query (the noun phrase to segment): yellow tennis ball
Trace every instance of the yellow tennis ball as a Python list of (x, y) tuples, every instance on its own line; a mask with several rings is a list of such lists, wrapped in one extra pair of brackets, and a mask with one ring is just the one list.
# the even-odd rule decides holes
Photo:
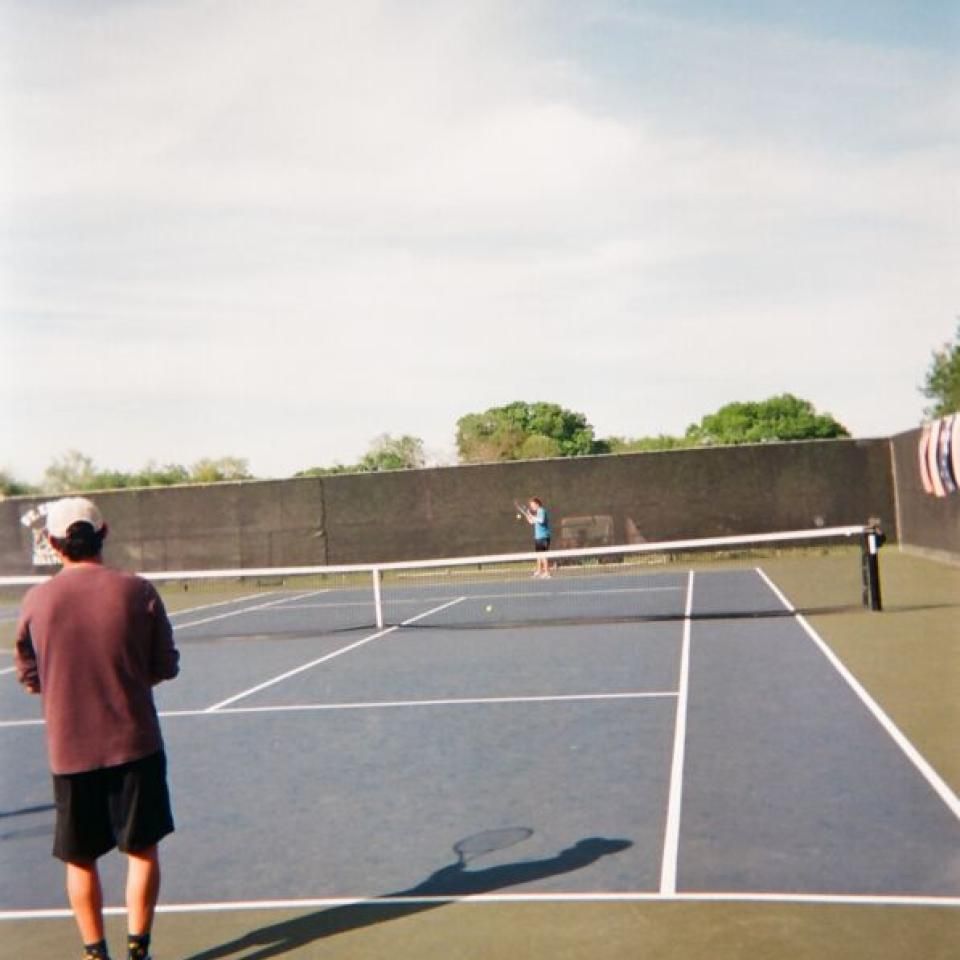
[(486, 612), (492, 612), (493, 606), (488, 604), (485, 608)]

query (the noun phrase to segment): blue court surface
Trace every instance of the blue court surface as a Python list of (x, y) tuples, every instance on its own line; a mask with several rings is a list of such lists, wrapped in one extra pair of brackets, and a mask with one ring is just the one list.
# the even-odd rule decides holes
[[(960, 806), (957, 799), (760, 569), (659, 572), (628, 588), (612, 586), (626, 606), (620, 615), (574, 622), (583, 583), (559, 570), (551, 581), (531, 582), (519, 597), (412, 585), (396, 600), (408, 625), (311, 631), (317, 606), (362, 607), (361, 599), (306, 592), (219, 602), (173, 615), (183, 664), (180, 678), (156, 688), (169, 757), (178, 832), (164, 842), (163, 910), (472, 897), (495, 899), (727, 899), (960, 905)], [(39, 702), (21, 692), (10, 669), (0, 679), (0, 916), (64, 916), (61, 865), (50, 857), (53, 817)], [(111, 906), (122, 904), (123, 860), (114, 854), (104, 860), (105, 889)], [(513, 603), (532, 605), (534, 622), (523, 626), (509, 610), (498, 625), (481, 626), (486, 609)], [(454, 852), (455, 844), (480, 836), (471, 855)]]

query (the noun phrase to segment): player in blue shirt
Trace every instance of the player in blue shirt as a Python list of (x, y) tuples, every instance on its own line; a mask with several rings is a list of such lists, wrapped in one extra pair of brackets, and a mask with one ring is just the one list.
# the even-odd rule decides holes
[(534, 550), (543, 556), (538, 556), (533, 576), (540, 578), (550, 578), (549, 567), (546, 553), (549, 549), (551, 540), (551, 531), (549, 513), (541, 500), (537, 497), (533, 497), (528, 502), (528, 508), (525, 512), (526, 520), (534, 527)]

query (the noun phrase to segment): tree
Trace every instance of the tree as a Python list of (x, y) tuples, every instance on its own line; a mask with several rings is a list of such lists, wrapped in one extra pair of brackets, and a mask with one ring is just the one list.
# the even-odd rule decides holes
[(609, 452), (609, 444), (595, 438), (593, 429), (584, 415), (550, 403), (529, 403), (519, 401), (464, 416), (457, 421), (456, 441), (460, 463), (506, 460), (518, 460), (545, 457), (567, 457)]
[(50, 464), (45, 471), (42, 482), (44, 492), (56, 494), (97, 489), (97, 472), (92, 458), (76, 450), (70, 450)]
[(9, 496), (28, 495), (37, 492), (36, 488), (31, 485), (21, 481), (5, 470), (0, 470), (0, 497)]
[(318, 477), (350, 473), (378, 472), (385, 471), (422, 468), (426, 465), (426, 456), (422, 439), (409, 435), (394, 437), (387, 433), (377, 436), (370, 444), (368, 450), (358, 463), (345, 465), (340, 463), (329, 466), (316, 466), (299, 471), (293, 475), (298, 478), (307, 477)]
[(369, 472), (419, 468), (425, 466), (426, 460), (422, 439), (408, 435), (395, 438), (388, 434), (382, 434), (373, 440), (368, 451), (361, 460), (358, 466), (361, 472)]
[(653, 437), (628, 438), (622, 437), (611, 437), (606, 439), (612, 453), (623, 453), (661, 451), (692, 446), (692, 441), (667, 435), (661, 434)]
[(190, 482), (207, 483), (253, 479), (248, 467), (248, 462), (245, 458), (227, 457), (223, 457), (215, 459), (204, 458), (193, 464), (190, 469), (189, 478)]
[(190, 482), (190, 475), (187, 469), (182, 465), (173, 463), (158, 466), (154, 461), (149, 461), (140, 471), (133, 475), (134, 485), (147, 487), (156, 486), (166, 486)]
[(41, 488), (43, 492), (53, 494), (138, 487), (151, 487), (187, 483), (207, 483), (236, 480), (253, 479), (246, 459), (233, 457), (205, 458), (198, 461), (189, 469), (179, 464), (159, 465), (150, 460), (140, 471), (129, 472), (97, 468), (92, 458), (76, 450), (71, 450), (52, 463), (45, 472)]
[(334, 475), (346, 474), (359, 472), (359, 465), (346, 465), (337, 463), (331, 466), (317, 466), (304, 469), (293, 474), (294, 478), (301, 478), (320, 477)]
[(946, 343), (938, 350), (934, 351), (922, 391), (925, 397), (933, 402), (924, 412), (927, 417), (938, 418), (956, 412), (960, 412), (960, 321), (959, 319), (954, 343)]
[(733, 402), (722, 407), (716, 412), (703, 417), (700, 423), (688, 426), (685, 439), (697, 445), (722, 445), (752, 443), (766, 441), (787, 441), (849, 437), (849, 431), (829, 414), (818, 414), (812, 403), (789, 394), (784, 394), (758, 402)]

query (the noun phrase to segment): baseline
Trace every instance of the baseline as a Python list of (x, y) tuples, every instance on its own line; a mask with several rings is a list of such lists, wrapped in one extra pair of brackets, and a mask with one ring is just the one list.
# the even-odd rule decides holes
[[(668, 893), (615, 893), (598, 891), (582, 893), (510, 893), (439, 896), (360, 898), (316, 898), (159, 904), (156, 909), (157, 914), (178, 914), (330, 908), (359, 905), (406, 905), (452, 903), (619, 903), (770, 903), (862, 906), (871, 908), (882, 906), (931, 907), (953, 909), (960, 907), (960, 897), (913, 896), (903, 895), (863, 895), (818, 893), (716, 892)], [(69, 919), (74, 916), (69, 908), (0, 911), (0, 921), (27, 920)], [(119, 906), (104, 906), (103, 913), (108, 916), (125, 916), (127, 908)]]

